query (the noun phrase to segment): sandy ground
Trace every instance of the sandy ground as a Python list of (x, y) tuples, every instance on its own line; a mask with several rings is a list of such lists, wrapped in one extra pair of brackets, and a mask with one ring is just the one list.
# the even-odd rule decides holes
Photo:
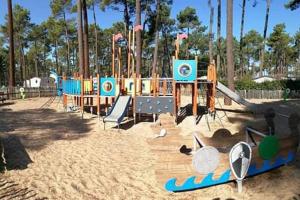
[[(234, 183), (230, 183), (189, 192), (177, 193), (166, 192), (156, 181), (154, 166), (156, 159), (150, 150), (147, 140), (153, 138), (154, 134), (151, 130), (151, 122), (141, 122), (134, 126), (130, 125), (119, 131), (109, 128), (104, 132), (102, 122), (86, 113), (83, 120), (79, 113), (64, 113), (60, 103), (56, 98), (51, 105), (45, 105), (49, 98), (39, 98), (7, 102), (5, 105), (0, 104), (0, 131), (6, 152), (7, 168), (6, 173), (0, 175), (0, 199), (212, 199), (217, 200), (228, 199), (300, 199), (300, 159), (298, 154), (296, 161), (289, 165), (272, 171), (265, 174), (247, 179), (244, 184), (244, 190), (242, 194), (238, 194)], [(239, 113), (231, 114), (227, 111), (230, 127), (228, 122), (224, 125), (234, 133), (239, 131), (248, 123), (253, 123), (256, 119)], [(257, 100), (256, 103), (262, 103), (268, 106), (272, 105), (281, 112), (288, 114), (294, 111), (300, 112), (300, 101), (293, 100), (286, 102), (270, 102), (266, 100)], [(194, 130), (192, 117), (187, 117), (180, 125), (183, 134), (187, 134)], [(203, 119), (197, 127), (209, 136), (211, 135)], [(235, 104), (225, 109), (244, 109)], [(224, 117), (223, 111), (219, 111), (220, 118)]]

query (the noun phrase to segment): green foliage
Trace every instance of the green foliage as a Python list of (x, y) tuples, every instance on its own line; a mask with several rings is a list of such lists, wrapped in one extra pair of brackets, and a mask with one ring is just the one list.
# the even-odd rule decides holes
[(285, 5), (286, 8), (292, 10), (292, 11), (298, 9), (300, 6), (300, 0), (289, 0)]
[(178, 24), (178, 28), (182, 30), (185, 29), (187, 29), (189, 34), (189, 30), (192, 29), (193, 29), (200, 25), (198, 17), (196, 13), (196, 9), (191, 7), (186, 7), (184, 10), (180, 11), (178, 15), (177, 16)]
[(244, 78), (238, 81), (236, 81), (235, 89), (238, 90), (283, 90), (288, 88), (291, 90), (300, 90), (300, 80), (282, 80), (268, 81), (261, 83), (257, 83), (252, 80), (250, 76), (245, 76)]

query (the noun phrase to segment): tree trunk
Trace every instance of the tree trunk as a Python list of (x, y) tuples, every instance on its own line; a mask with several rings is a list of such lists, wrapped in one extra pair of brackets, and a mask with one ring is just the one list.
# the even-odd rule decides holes
[(58, 43), (56, 39), (55, 44), (55, 56), (56, 70), (58, 74), (58, 75), (62, 75), (62, 71), (60, 67), (59, 68), (58, 57), (58, 52), (57, 48), (58, 44), (56, 43)]
[(65, 32), (67, 47), (67, 70), (66, 74), (69, 75), (70, 75), (70, 45), (69, 41), (68, 26), (67, 24), (65, 12), (63, 12), (63, 18), (65, 25)]
[(209, 32), (209, 60), (211, 64), (213, 61), (213, 36), (212, 32), (213, 22), (214, 13), (214, 9), (211, 5), (209, 2), (210, 6), (210, 17)]
[(128, 5), (128, 1), (126, 0), (124, 0), (124, 20), (126, 25), (126, 29), (125, 33), (127, 36), (128, 29), (129, 31), (130, 19)]
[[(186, 53), (185, 51), (186, 55), (185, 54), (187, 60), (188, 58), (189, 60), (189, 53), (188, 49), (189, 45), (189, 35), (190, 29), (188, 26), (187, 30), (187, 34), (188, 36), (186, 40)], [(178, 53), (179, 55), (179, 52)]]
[(262, 74), (264, 62), (265, 46), (267, 34), (268, 23), (269, 15), (271, 0), (266, 0), (267, 3), (266, 10), (265, 23), (264, 28), (263, 43), (261, 51), (261, 55), (260, 68), (260, 76), (262, 76)]
[(77, 27), (78, 40), (79, 58), (79, 71), (80, 75), (84, 75), (85, 70), (84, 65), (84, 59), (83, 42), (83, 38), (82, 21), (82, 11), (81, 0), (77, 0), (77, 13), (78, 29)]
[(245, 14), (246, 0), (243, 0), (242, 7), (242, 13), (241, 22), (240, 37), (240, 53), (239, 51), (240, 57), (240, 64), (241, 76), (245, 75), (244, 74), (244, 69), (243, 54), (243, 38), (244, 22)]
[(217, 24), (217, 49), (218, 47), (217, 56), (217, 72), (220, 73), (221, 71), (221, 62), (220, 64), (221, 60), (220, 56), (221, 50), (221, 0), (218, 0), (218, 7)]
[(34, 43), (35, 47), (35, 76), (38, 77), (39, 76), (38, 69), (38, 60), (37, 56), (38, 58), (37, 53), (37, 44), (35, 39)]
[(13, 88), (15, 85), (15, 68), (14, 51), (14, 43), (13, 26), (13, 20), (12, 5), (12, 1), (10, 0), (7, 1), (8, 5), (8, 26), (9, 44), (9, 79), (8, 83), (10, 90), (11, 94), (13, 89)]
[[(137, 78), (140, 74), (140, 72), (142, 61), (142, 57), (141, 47), (142, 49), (141, 43), (142, 45), (141, 36), (141, 30), (138, 30), (136, 33), (136, 72)], [(141, 25), (141, 0), (136, 0), (136, 21), (135, 25)]]
[(22, 47), (20, 43), (19, 44), (19, 56), (18, 61), (19, 59), (18, 63), (19, 61), (20, 71), (20, 77), (21, 85), (25, 84), (24, 83), (23, 69), (22, 56)]
[(154, 75), (157, 71), (157, 65), (158, 55), (159, 39), (159, 19), (160, 15), (159, 17), (160, 11), (159, 12), (160, 8), (160, 0), (157, 0), (156, 11), (157, 12), (155, 24), (155, 46), (153, 55), (154, 55), (152, 66), (152, 75)]
[(22, 44), (21, 50), (22, 54), (21, 53), (22, 57), (22, 61), (23, 69), (23, 74), (24, 80), (27, 80), (27, 77), (28, 73), (26, 72), (27, 70), (25, 57), (24, 48)]
[(49, 71), (46, 69), (46, 47), (45, 49), (46, 45), (46, 39), (44, 35), (43, 46), (43, 67), (45, 71)]
[(84, 78), (89, 78), (90, 74), (89, 67), (89, 49), (88, 32), (88, 18), (87, 11), (86, 0), (81, 1), (83, 2), (82, 6), (84, 22), (83, 41), (84, 39), (84, 67), (85, 69)]
[[(234, 91), (234, 69), (233, 50), (233, 30), (232, 32), (233, 26), (233, 0), (227, 0), (227, 23), (226, 32), (227, 30), (226, 36), (227, 40), (226, 41), (226, 47), (227, 67), (227, 76), (228, 86), (230, 90)], [(232, 103), (231, 99), (226, 96), (224, 101), (225, 105), (231, 105)]]
[(93, 11), (94, 24), (95, 28), (94, 32), (95, 36), (95, 61), (96, 73), (98, 73), (99, 75), (100, 71), (98, 64), (98, 37), (97, 24), (95, 10), (94, 2), (92, 5)]

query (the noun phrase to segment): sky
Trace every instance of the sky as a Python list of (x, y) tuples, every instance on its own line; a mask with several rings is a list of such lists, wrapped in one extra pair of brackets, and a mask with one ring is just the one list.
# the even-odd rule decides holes
[[(288, 10), (284, 8), (284, 4), (289, 0), (272, 0), (270, 12), (268, 35), (276, 24), (281, 23), (286, 23), (286, 31), (291, 35), (295, 34), (296, 31), (300, 30), (300, 9), (293, 11)], [(247, 0), (245, 19), (245, 26), (244, 31), (246, 32), (252, 29), (256, 30), (262, 34), (263, 32), (265, 17), (266, 4), (265, 0), (257, 0), (256, 8), (252, 6), (254, 0)], [(31, 18), (34, 23), (40, 23), (45, 20), (52, 14), (49, 5), (50, 0), (12, 0), (13, 4), (18, 4), (30, 10)], [(209, 24), (209, 10), (207, 0), (174, 0), (172, 7), (171, 14), (173, 18), (183, 9), (188, 6), (193, 7), (197, 10), (197, 14), (202, 24), (208, 26)], [(103, 13), (98, 7), (96, 10), (97, 23), (102, 28), (108, 28), (115, 22), (124, 20), (121, 12), (115, 11), (108, 9)], [(234, 21), (233, 26), (233, 33), (235, 37), (239, 38), (240, 31), (241, 7), (242, 0), (234, 0), (234, 12), (233, 17)], [(7, 0), (0, 0), (0, 24), (3, 24), (7, 13)], [(226, 36), (226, 0), (222, 0), (222, 36)], [(213, 32), (216, 33), (217, 27), (216, 23), (217, 21), (216, 17), (217, 11), (217, 0), (212, 0), (215, 9), (214, 28)], [(89, 16), (89, 21), (93, 22), (92, 14), (90, 11)], [(76, 18), (76, 15), (72, 16)]]

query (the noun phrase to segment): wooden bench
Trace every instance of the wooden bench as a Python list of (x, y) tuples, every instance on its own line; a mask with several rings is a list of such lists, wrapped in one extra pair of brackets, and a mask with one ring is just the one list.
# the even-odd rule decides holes
[(5, 101), (8, 99), (4, 96), (8, 96), (3, 92), (0, 92), (0, 102), (1, 100), (3, 104), (4, 102)]

